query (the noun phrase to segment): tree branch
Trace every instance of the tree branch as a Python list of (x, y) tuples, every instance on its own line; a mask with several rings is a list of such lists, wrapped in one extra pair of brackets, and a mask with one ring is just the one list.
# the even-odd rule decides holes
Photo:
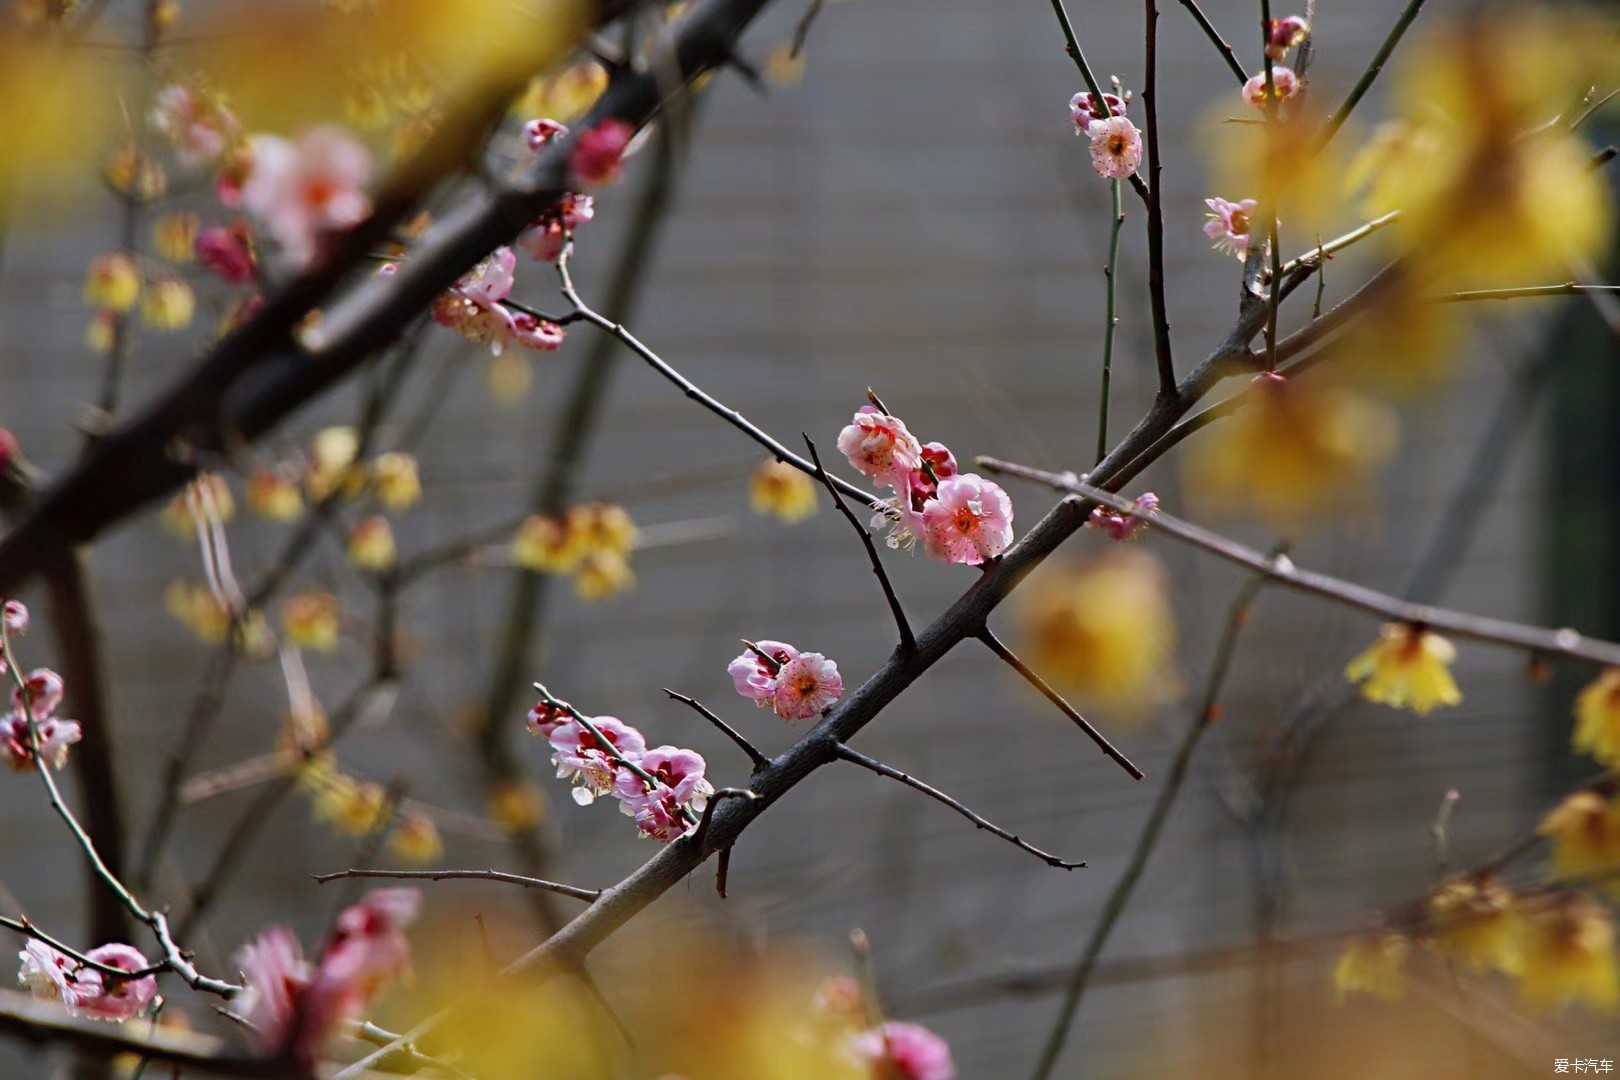
[(1402, 38), (1419, 13), (1425, 0), (1409, 0), (1367, 67), (1342, 103), (1328, 119), (1320, 137), (1320, 145), (1324, 146), (1329, 143), (1371, 87)]
[(322, 885), (335, 880), (369, 878), (437, 881), (455, 879), (471, 879), (501, 882), (549, 892), (588, 902), (593, 901), (600, 896), (601, 890), (579, 887), (491, 869), (481, 870), (401, 870), (352, 868), (326, 874), (312, 875), (313, 880)]
[(1155, 354), (1158, 372), (1158, 391), (1161, 396), (1174, 395), (1177, 389), (1166, 302), (1164, 268), (1164, 230), (1162, 210), (1162, 165), (1157, 108), (1157, 34), (1159, 13), (1156, 0), (1145, 0), (1145, 43), (1144, 79), (1141, 95), (1145, 113), (1146, 149), (1149, 169), (1147, 209), (1147, 226), (1149, 269), (1149, 292)]
[(736, 744), (749, 758), (756, 770), (768, 766), (771, 760), (760, 751), (742, 734), (694, 698), (676, 692), (666, 687), (661, 689), (671, 698), (684, 703), (709, 721)]
[(1194, 0), (1180, 0), (1183, 7), (1190, 13), (1201, 29), (1222, 55), (1228, 66), (1241, 86), (1247, 83), (1248, 76), (1243, 67), (1238, 61), (1232, 48), (1222, 37)]

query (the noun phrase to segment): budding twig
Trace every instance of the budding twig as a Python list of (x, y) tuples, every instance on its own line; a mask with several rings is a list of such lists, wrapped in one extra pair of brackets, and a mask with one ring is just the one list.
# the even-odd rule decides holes
[(770, 765), (770, 759), (760, 751), (742, 734), (694, 698), (678, 693), (666, 687), (662, 690), (672, 699), (682, 702), (708, 720), (737, 745), (750, 759), (756, 769)]
[(350, 868), (341, 871), (311, 876), (319, 885), (345, 878), (375, 878), (437, 881), (455, 879), (470, 879), (494, 881), (547, 891), (592, 903), (601, 894), (601, 890), (585, 888), (491, 869), (481, 870), (402, 870)]
[(838, 757), (885, 777), (895, 780), (924, 794), (950, 808), (973, 823), (977, 829), (988, 831), (1042, 860), (1052, 867), (1068, 870), (1087, 867), (1086, 861), (1071, 862), (1062, 859), (1023, 841), (1016, 835), (989, 821), (946, 793), (878, 760), (864, 755), (841, 742), (836, 745), (835, 751)]

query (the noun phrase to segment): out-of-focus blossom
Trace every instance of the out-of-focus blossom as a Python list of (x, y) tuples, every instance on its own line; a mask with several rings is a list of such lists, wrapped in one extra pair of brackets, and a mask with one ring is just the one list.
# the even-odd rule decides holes
[(785, 662), (776, 676), (771, 702), (776, 715), (789, 721), (812, 717), (830, 707), (842, 694), (844, 685), (836, 663), (819, 653), (807, 652), (798, 655)]
[(190, 262), (194, 256), (194, 247), (199, 228), (198, 215), (190, 212), (176, 212), (162, 215), (153, 223), (152, 238), (153, 249), (158, 256), (170, 262), (179, 263)]
[[(156, 994), (156, 978), (152, 974), (133, 979), (120, 978), (84, 965), (42, 942), (30, 940), (20, 954), (19, 980), (35, 997), (60, 1001), (70, 1015), (116, 1022), (121, 1022), (144, 1015)], [(126, 944), (109, 943), (86, 952), (84, 956), (98, 964), (129, 972), (143, 971), (152, 965), (138, 950)]]
[(486, 813), (490, 820), (510, 830), (520, 831), (534, 828), (546, 818), (548, 804), (544, 794), (535, 784), (524, 781), (504, 781), (493, 786), (488, 797)]
[(166, 505), (161, 517), (164, 527), (180, 539), (195, 540), (197, 521), (227, 523), (235, 517), (235, 503), (228, 484), (224, 477), (218, 473), (202, 472)]
[(517, 244), (539, 262), (553, 263), (557, 261), (570, 235), (578, 226), (594, 218), (594, 201), (593, 196), (566, 192), (518, 237)]
[[(1274, 64), (1272, 68), (1272, 88), (1276, 102), (1280, 105), (1289, 101), (1298, 91), (1300, 82), (1296, 74), (1290, 67)], [(1266, 110), (1268, 97), (1266, 73), (1261, 71), (1250, 78), (1245, 84), (1242, 91), (1245, 101), (1258, 109)]]
[(1551, 864), (1555, 873), (1572, 877), (1605, 870), (1620, 866), (1620, 806), (1613, 800), (1590, 790), (1582, 790), (1570, 795), (1544, 816), (1538, 826), (1538, 833), (1550, 842), (1552, 850)]
[(523, 128), (524, 139), (530, 149), (537, 152), (555, 140), (566, 137), (569, 130), (566, 125), (550, 118), (537, 118), (526, 122)]
[(616, 118), (607, 118), (592, 128), (579, 132), (569, 159), (570, 175), (579, 186), (599, 186), (617, 179), (623, 156), (635, 134), (635, 126)]
[(635, 587), (636, 577), (627, 559), (617, 552), (604, 550), (587, 553), (574, 569), (574, 586), (576, 595), (582, 599), (591, 601), (608, 599)]
[(1241, 259), (1246, 257), (1253, 229), (1257, 200), (1248, 198), (1233, 203), (1218, 196), (1204, 200), (1210, 211), (1203, 227), (1205, 234), (1211, 239), (1216, 250), (1232, 254)]
[(358, 521), (352, 528), (348, 539), (347, 552), (350, 563), (359, 569), (376, 572), (387, 570), (395, 565), (398, 555), (397, 547), (392, 528), (387, 519), (381, 515), (372, 515)]
[(818, 500), (815, 482), (806, 474), (786, 462), (770, 459), (761, 464), (752, 474), (749, 487), (751, 507), (756, 513), (773, 516), (786, 523), (793, 524), (816, 513)]
[(1364, 993), (1386, 1001), (1396, 1001), (1404, 996), (1406, 988), (1405, 968), (1410, 949), (1410, 941), (1397, 933), (1384, 933), (1353, 941), (1339, 957), (1334, 970), (1335, 991), (1340, 1002), (1353, 993)]
[(1101, 529), (1112, 539), (1119, 541), (1131, 539), (1148, 524), (1152, 513), (1159, 505), (1159, 498), (1153, 492), (1145, 492), (1134, 501), (1135, 512), (1123, 514), (1101, 506), (1094, 509), (1088, 521), (1091, 525)]
[(555, 72), (533, 78), (513, 107), (522, 116), (549, 116), (566, 123), (584, 115), (607, 87), (609, 78), (606, 68), (593, 58), (584, 60)]
[(1165, 571), (1153, 557), (1135, 548), (1116, 548), (1084, 564), (1061, 568), (1052, 576), (1018, 593), (1021, 623), (1031, 665), (1056, 681), (1131, 717), (1144, 715), (1147, 707), (1173, 697), (1179, 689), (1170, 663), (1176, 636)]
[(301, 944), (290, 928), (278, 925), (268, 928), (234, 954), (233, 961), (242, 974), (246, 993), (232, 1005), (250, 1023), (256, 1043), (267, 1052), (275, 1052), (285, 1047), (294, 1030), (298, 1004), (313, 975), (313, 968), (305, 958)]
[(1302, 43), (1309, 32), (1309, 25), (1305, 18), (1299, 15), (1291, 15), (1281, 19), (1273, 19), (1267, 29), (1266, 54), (1274, 60), (1282, 60), (1290, 49)]
[(167, 191), (167, 175), (161, 163), (141, 149), (137, 143), (130, 141), (121, 146), (109, 159), (102, 174), (108, 186), (114, 191), (137, 203), (150, 203), (161, 199)]
[(1620, 977), (1617, 973), (1614, 924), (1607, 910), (1591, 900), (1573, 897), (1549, 909), (1538, 908), (1527, 920), (1523, 938), (1523, 966), (1519, 987), (1522, 998), (1533, 1007), (1544, 1008), (1581, 1000), (1598, 1009), (1611, 1009), (1620, 999)]
[(637, 761), (646, 750), (646, 741), (638, 730), (612, 716), (592, 717), (590, 722), (611, 747), (612, 752), (578, 721), (566, 724), (552, 731), (548, 739), (555, 751), (552, 760), (557, 767), (557, 778), (571, 780), (577, 785), (572, 794), (576, 802), (583, 806), (612, 791), (619, 758)]
[(898, 486), (906, 475), (921, 468), (921, 446), (902, 421), (871, 406), (862, 406), (854, 415), (851, 424), (842, 429), (836, 445), (858, 472), (888, 486)]
[(339, 771), (329, 758), (323, 758), (319, 764), (313, 763), (306, 768), (303, 778), (307, 786), (314, 787), (311, 808), (317, 820), (328, 822), (339, 832), (348, 836), (361, 837), (371, 835), (384, 824), (389, 811), (387, 790), (375, 782), (361, 780)]
[(778, 672), (783, 665), (799, 656), (799, 651), (787, 643), (766, 639), (754, 643), (759, 650), (777, 661), (773, 666), (751, 648), (746, 650), (728, 664), (728, 670), (738, 694), (751, 699), (760, 707), (771, 707), (774, 698)]
[(1091, 123), (1105, 120), (1112, 116), (1125, 116), (1129, 104), (1118, 95), (1105, 92), (1102, 97), (1107, 109), (1098, 105), (1091, 92), (1083, 91), (1073, 95), (1069, 103), (1069, 113), (1076, 130), (1076, 135), (1089, 137)]
[(190, 285), (178, 278), (160, 278), (149, 283), (143, 293), (141, 308), (142, 320), (148, 325), (160, 330), (172, 331), (183, 329), (191, 324), (195, 314), (196, 302), (195, 295)]
[(637, 530), (628, 512), (621, 505), (610, 503), (591, 503), (570, 508), (566, 516), (567, 526), (587, 551), (607, 551), (624, 555), (632, 550), (637, 537)]
[(66, 690), (61, 676), (51, 669), (36, 668), (20, 679), (20, 685), (13, 688), (10, 695), (12, 708), (20, 713), (30, 712), (36, 721), (49, 717), (62, 702)]
[(116, 343), (121, 321), (119, 313), (107, 309), (95, 313), (87, 324), (85, 338), (85, 346), (93, 353), (104, 354), (110, 352)]
[(241, 135), (240, 123), (217, 95), (190, 84), (178, 83), (162, 88), (155, 96), (148, 120), (153, 130), (171, 142), (181, 163), (190, 169), (217, 162)]
[[(206, 586), (176, 579), (165, 588), (164, 597), (165, 610), (200, 640), (209, 644), (224, 644), (231, 630), (232, 616), (230, 608)], [(247, 656), (265, 656), (273, 647), (273, 639), (261, 611), (249, 610), (240, 616), (241, 649)]]
[(1293, 525), (1311, 514), (1340, 509), (1364, 493), (1370, 470), (1392, 453), (1396, 438), (1395, 421), (1386, 408), (1344, 387), (1320, 381), (1313, 376), (1289, 377), (1264, 372), (1251, 380), (1248, 405), (1210, 429), (1202, 451), (1185, 459), (1184, 471), (1192, 496), (1213, 510), (1236, 514), (1251, 509), (1276, 524)]
[(433, 302), (433, 318), (438, 324), (454, 330), (473, 343), (486, 345), (495, 356), (514, 343), (538, 351), (550, 351), (559, 347), (564, 339), (563, 328), (526, 312), (518, 311), (502, 303), (513, 289), (515, 257), (510, 248), (503, 247), (498, 249)]
[(250, 140), (251, 164), (242, 191), (242, 207), (260, 219), (281, 248), (282, 257), (294, 268), (304, 268), (314, 257), (318, 240), (328, 231), (351, 229), (370, 213), (370, 201), (363, 188), (373, 172), (373, 160), (367, 148), (341, 127), (321, 126), (304, 131), (292, 141), (269, 135), (256, 135)]
[(201, 229), (195, 237), (194, 254), (198, 263), (228, 283), (238, 285), (247, 283), (255, 279), (256, 259), (250, 230), (245, 222), (238, 221), (229, 226), (212, 226)]
[(305, 488), (312, 499), (321, 500), (339, 491), (346, 496), (356, 495), (363, 489), (366, 478), (365, 468), (358, 461), (360, 442), (358, 434), (352, 427), (334, 426), (317, 431), (311, 442), (311, 461), (305, 477)]
[[(0, 618), (8, 635), (17, 636), (26, 633), (30, 625), (30, 613), (27, 607), (20, 601), (8, 599), (0, 603)], [(0, 460), (0, 469), (4, 468), (4, 462)]]
[(1137, 169), (1143, 160), (1144, 146), (1140, 133), (1127, 117), (1116, 116), (1106, 120), (1093, 121), (1087, 131), (1094, 172), (1103, 177), (1118, 180), (1128, 179)]
[(378, 456), (371, 464), (371, 480), (379, 502), (388, 509), (398, 512), (408, 510), (420, 500), (422, 493), (417, 461), (413, 455), (401, 452), (388, 452)]
[(1576, 723), (1573, 734), (1573, 746), (1576, 751), (1586, 753), (1600, 763), (1610, 767), (1620, 765), (1620, 668), (1607, 668), (1577, 696), (1575, 707)]
[(1493, 969), (1516, 975), (1522, 968), (1522, 916), (1511, 891), (1494, 877), (1481, 880), (1463, 878), (1448, 882), (1428, 898), (1427, 914), (1433, 925), (1433, 940), (1442, 953), (1464, 963), (1475, 972)]
[(958, 474), (940, 482), (935, 497), (927, 502), (922, 513), (925, 542), (929, 554), (946, 562), (977, 565), (1000, 555), (1013, 541), (1013, 510), (1010, 498), (998, 485), (975, 474)]
[(341, 608), (337, 597), (327, 592), (314, 591), (297, 594), (286, 599), (281, 606), (281, 621), (284, 634), (287, 640), (298, 647), (323, 652), (333, 652), (339, 641)]
[(521, 523), (513, 543), (513, 559), (520, 567), (541, 572), (556, 573), (569, 572), (577, 566), (584, 553), (578, 537), (570, 532), (563, 520), (532, 514)]
[[(59, 770), (66, 764), (70, 746), (80, 741), (82, 732), (79, 724), (74, 721), (49, 716), (42, 718), (36, 712), (34, 727), (38, 742), (40, 760)], [(0, 759), (18, 773), (34, 769), (35, 756), (26, 713), (16, 709), (0, 718)]]
[(1450, 665), (1455, 659), (1455, 649), (1449, 641), (1426, 629), (1405, 623), (1387, 623), (1382, 627), (1377, 641), (1347, 665), (1345, 675), (1352, 682), (1361, 684), (1361, 693), (1368, 700), (1426, 715), (1439, 705), (1458, 705), (1463, 698), (1450, 672)]
[(249, 511), (263, 519), (285, 522), (295, 521), (302, 516), (304, 509), (303, 497), (297, 481), (285, 470), (275, 467), (259, 468), (249, 476), (244, 488), (244, 498)]
[(1465, 324), (1460, 305), (1440, 302), (1432, 298), (1433, 283), (1422, 278), (1420, 264), (1405, 271), (1394, 270), (1365, 295), (1367, 306), (1364, 317), (1355, 321), (1329, 343), (1323, 357), (1337, 377), (1389, 398), (1412, 398), (1444, 386), (1466, 355)]
[(431, 819), (419, 813), (403, 813), (395, 824), (388, 838), (387, 845), (389, 851), (404, 861), (420, 865), (435, 862), (443, 856), (444, 848), (438, 829)]
[(84, 302), (89, 306), (122, 313), (132, 310), (139, 299), (141, 290), (141, 278), (134, 261), (128, 254), (110, 253), (98, 256), (91, 262), (84, 284), (83, 293)]
[(872, 1078), (893, 1078), (900, 1080), (955, 1080), (957, 1073), (948, 1043), (923, 1025), (907, 1022), (889, 1021), (874, 1029), (856, 1034), (851, 1041), (851, 1048), (858, 1058), (870, 1065)]

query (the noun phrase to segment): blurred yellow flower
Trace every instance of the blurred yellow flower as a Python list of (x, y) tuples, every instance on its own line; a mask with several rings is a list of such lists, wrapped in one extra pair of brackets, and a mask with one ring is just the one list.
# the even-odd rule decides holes
[(1368, 296), (1368, 309), (1326, 347), (1326, 361), (1334, 372), (1377, 393), (1398, 397), (1411, 397), (1432, 391), (1444, 385), (1451, 377), (1464, 351), (1466, 325), (1461, 313), (1462, 305), (1434, 300), (1432, 283), (1421, 279), (1414, 268), (1395, 275)]
[(1524, 937), (1523, 966), (1519, 992), (1532, 1007), (1544, 1008), (1581, 1000), (1597, 1008), (1610, 1009), (1620, 1000), (1620, 981), (1617, 977), (1614, 925), (1608, 912), (1600, 905), (1586, 899), (1572, 898), (1548, 910), (1539, 911), (1527, 920)]
[(1448, 882), (1429, 897), (1426, 911), (1433, 923), (1433, 942), (1442, 953), (1465, 964), (1475, 972), (1493, 969), (1516, 975), (1522, 968), (1522, 917), (1511, 891), (1493, 877), (1483, 880), (1459, 879)]
[(526, 398), (533, 385), (533, 364), (517, 350), (505, 350), (500, 354), (488, 358), (485, 370), (485, 384), (491, 398), (497, 404), (508, 406), (517, 404)]
[(320, 777), (312, 799), (312, 809), (317, 819), (330, 822), (339, 833), (354, 836), (364, 836), (374, 831), (381, 823), (387, 800), (386, 792), (380, 784), (362, 781), (343, 773), (335, 771), (328, 775)]
[(1587, 754), (1600, 763), (1611, 768), (1620, 764), (1620, 668), (1607, 668), (1577, 696), (1575, 707), (1576, 723), (1572, 739), (1574, 750)]
[(378, 456), (372, 461), (370, 470), (373, 487), (379, 502), (385, 507), (396, 512), (408, 510), (420, 500), (422, 493), (417, 461), (413, 455), (401, 452), (388, 452)]
[(433, 821), (420, 813), (408, 812), (402, 814), (390, 833), (387, 844), (389, 851), (407, 863), (422, 864), (434, 862), (443, 856), (444, 848), (438, 831)]
[(111, 350), (116, 342), (120, 315), (111, 310), (103, 310), (95, 313), (87, 325), (85, 343), (92, 352), (105, 353)]
[(773, 48), (766, 58), (765, 72), (768, 79), (776, 85), (786, 87), (795, 86), (803, 80), (806, 65), (803, 53), (794, 56), (791, 42), (784, 42)]
[(104, 179), (112, 190), (136, 202), (151, 202), (162, 198), (167, 190), (167, 175), (161, 163), (141, 150), (132, 140), (122, 145), (108, 161), (103, 171)]
[(1251, 509), (1277, 525), (1293, 526), (1306, 516), (1342, 509), (1364, 494), (1371, 470), (1390, 455), (1396, 442), (1396, 421), (1386, 408), (1350, 390), (1314, 376), (1288, 377), (1262, 373), (1251, 382), (1247, 405), (1211, 427), (1198, 453), (1186, 456), (1183, 472), (1193, 497), (1212, 512), (1242, 513)]
[(586, 59), (532, 79), (514, 104), (512, 112), (522, 120), (545, 118), (568, 124), (584, 115), (608, 85), (607, 69), (594, 59)]
[(159, 257), (174, 263), (187, 263), (193, 261), (196, 236), (199, 228), (199, 217), (193, 212), (175, 212), (163, 215), (154, 222), (152, 229), (152, 239), (153, 249)]
[[(164, 609), (204, 644), (219, 645), (225, 642), (231, 626), (231, 611), (206, 586), (175, 579), (166, 588), (164, 594)], [(269, 654), (274, 648), (273, 638), (261, 612), (250, 610), (241, 617), (242, 652), (248, 656), (261, 657)]]
[(575, 591), (578, 596), (587, 600), (608, 599), (633, 587), (636, 579), (627, 559), (616, 551), (604, 549), (588, 553), (577, 565), (574, 572)]
[(284, 635), (292, 645), (328, 654), (337, 648), (340, 632), (340, 605), (337, 597), (325, 592), (306, 592), (289, 597), (282, 603), (281, 620)]
[(133, 259), (124, 253), (111, 253), (98, 256), (91, 262), (84, 284), (83, 297), (86, 305), (120, 313), (127, 312), (134, 308), (140, 296), (141, 278)]
[(1170, 666), (1177, 632), (1169, 601), (1167, 576), (1157, 559), (1137, 549), (1114, 549), (1084, 564), (1052, 570), (1037, 586), (1019, 591), (1020, 621), (1030, 666), (1051, 680), (1133, 717), (1142, 715), (1146, 707), (1173, 698), (1180, 690)]
[(256, 470), (248, 479), (245, 486), (245, 500), (249, 510), (257, 516), (270, 520), (288, 522), (296, 520), (302, 516), (304, 509), (303, 497), (298, 485), (286, 470), (276, 467), (267, 467)]
[(531, 515), (521, 523), (513, 543), (513, 560), (519, 566), (533, 571), (549, 573), (564, 573), (573, 570), (578, 564), (584, 553), (579, 537), (566, 528), (563, 522), (553, 518)]
[(579, 537), (579, 541), (585, 551), (627, 555), (633, 548), (637, 535), (633, 521), (623, 507), (616, 504), (596, 503), (570, 508), (566, 516), (566, 528)]
[(1387, 623), (1382, 627), (1377, 641), (1347, 665), (1344, 675), (1353, 683), (1361, 683), (1361, 693), (1368, 700), (1426, 715), (1439, 705), (1456, 705), (1463, 699), (1448, 668), (1455, 658), (1455, 650), (1449, 641), (1430, 631), (1402, 623)]
[(334, 426), (317, 431), (311, 442), (311, 461), (305, 476), (305, 487), (311, 499), (321, 500), (340, 490), (345, 497), (356, 495), (363, 488), (366, 477), (365, 466), (357, 461), (359, 450), (359, 436), (352, 427)]
[(397, 560), (397, 548), (392, 529), (387, 519), (380, 515), (372, 515), (357, 522), (351, 530), (348, 541), (347, 552), (350, 563), (359, 569), (376, 572), (384, 571), (394, 566)]
[(1544, 816), (1538, 827), (1538, 833), (1550, 841), (1552, 848), (1552, 869), (1560, 876), (1573, 877), (1620, 866), (1620, 807), (1613, 799), (1588, 789), (1570, 795)]
[(143, 321), (152, 327), (163, 330), (178, 330), (189, 326), (194, 317), (196, 304), (194, 292), (189, 284), (177, 278), (163, 278), (149, 283), (144, 293), (141, 311)]
[(1404, 995), (1406, 987), (1405, 968), (1411, 945), (1405, 937), (1392, 932), (1355, 940), (1341, 954), (1334, 968), (1334, 981), (1337, 1000), (1342, 1003), (1351, 993), (1364, 993), (1386, 1001), (1400, 1000)]
[(194, 540), (196, 536), (196, 523), (199, 516), (206, 520), (210, 518), (222, 524), (231, 521), (235, 515), (234, 498), (224, 477), (216, 473), (201, 473), (166, 505), (161, 518), (165, 528), (181, 539)]
[(544, 820), (548, 811), (548, 802), (542, 790), (533, 783), (519, 780), (511, 780), (497, 783), (489, 793), (486, 813), (490, 820), (510, 830), (521, 830), (534, 827)]
[(782, 461), (770, 459), (761, 464), (754, 472), (750, 482), (750, 505), (755, 512), (776, 517), (786, 523), (793, 524), (815, 514), (819, 502), (815, 481), (798, 469)]

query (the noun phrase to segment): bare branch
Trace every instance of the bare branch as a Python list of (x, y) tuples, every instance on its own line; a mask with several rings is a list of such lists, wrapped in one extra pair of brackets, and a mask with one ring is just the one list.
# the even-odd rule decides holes
[(706, 803), (703, 814), (695, 829), (690, 835), (690, 841), (694, 844), (701, 845), (707, 833), (716, 808), (725, 800), (734, 798), (755, 801), (759, 796), (753, 790), (725, 787), (716, 790)]
[(994, 824), (944, 792), (878, 760), (863, 754), (840, 742), (835, 749), (838, 757), (885, 777), (895, 780), (936, 800), (972, 822), (977, 829), (988, 831), (1040, 859), (1052, 867), (1068, 870), (1087, 867), (1086, 861), (1072, 862), (1064, 860), (1023, 841), (1016, 835)]
[(1157, 34), (1159, 14), (1156, 0), (1145, 0), (1145, 45), (1144, 78), (1141, 94), (1145, 115), (1146, 155), (1148, 169), (1147, 228), (1149, 267), (1148, 283), (1155, 355), (1158, 373), (1158, 392), (1160, 396), (1174, 396), (1178, 389), (1172, 353), (1166, 298), (1164, 245), (1162, 160), (1157, 109)]
[(708, 720), (737, 745), (750, 759), (756, 770), (770, 765), (770, 759), (760, 751), (742, 734), (694, 698), (678, 693), (666, 687), (662, 690), (671, 698), (684, 703)]
[(1194, 0), (1180, 0), (1181, 4), (1191, 15), (1208, 38), (1216, 47), (1241, 86), (1247, 83), (1248, 76), (1243, 67), (1238, 61), (1231, 46), (1225, 41)]
[(455, 879), (469, 879), (494, 881), (547, 891), (587, 902), (595, 901), (601, 894), (601, 890), (579, 887), (491, 869), (481, 870), (402, 870), (349, 868), (345, 870), (312, 876), (317, 883), (324, 884), (336, 880), (350, 878), (375, 878), (437, 881)]
[(1375, 81), (1394, 50), (1421, 10), (1425, 0), (1409, 0), (1367, 67), (1342, 103), (1325, 124), (1320, 140), (1324, 146), (1334, 137)]

